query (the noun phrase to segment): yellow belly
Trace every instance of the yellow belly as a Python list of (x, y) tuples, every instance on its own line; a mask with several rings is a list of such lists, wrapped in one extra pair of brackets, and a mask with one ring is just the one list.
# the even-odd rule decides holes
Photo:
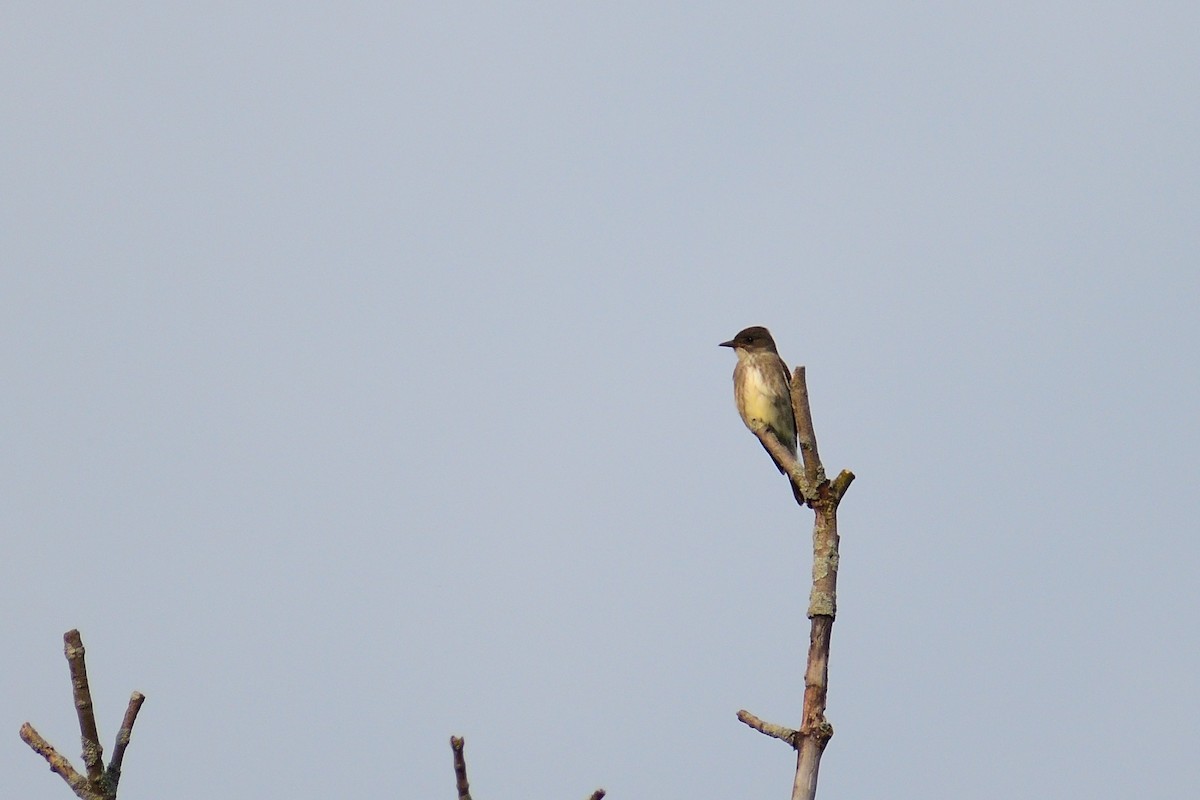
[(745, 373), (746, 378), (742, 394), (743, 408), (748, 418), (758, 420), (774, 427), (778, 417), (778, 408), (766, 385), (761, 378), (761, 373), (756, 369), (747, 369)]

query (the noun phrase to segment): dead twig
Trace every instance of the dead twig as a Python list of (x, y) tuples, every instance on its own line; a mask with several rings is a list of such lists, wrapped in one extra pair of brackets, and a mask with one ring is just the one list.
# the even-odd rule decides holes
[(70, 630), (64, 636), (64, 651), (68, 664), (72, 685), (72, 691), (79, 724), (83, 749), (82, 756), (86, 775), (79, 772), (27, 722), (20, 728), (20, 736), (31, 748), (48, 762), (50, 769), (61, 777), (81, 800), (115, 800), (125, 751), (129, 743), (133, 727), (145, 696), (134, 691), (119, 730), (110, 763), (106, 769), (104, 765), (85, 662), (85, 650), (78, 630)]
[(459, 800), (471, 800), (469, 785), (467, 777), (464, 750), (464, 738), (451, 736), (450, 743), (453, 751), (454, 767), (456, 778), (456, 786)]

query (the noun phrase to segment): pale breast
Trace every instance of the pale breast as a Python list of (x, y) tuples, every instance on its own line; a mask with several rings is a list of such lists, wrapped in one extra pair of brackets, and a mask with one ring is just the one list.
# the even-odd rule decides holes
[(752, 368), (744, 369), (745, 380), (743, 386), (742, 406), (745, 414), (750, 418), (755, 419), (768, 423), (774, 422), (778, 415), (776, 399), (763, 379), (760, 370)]

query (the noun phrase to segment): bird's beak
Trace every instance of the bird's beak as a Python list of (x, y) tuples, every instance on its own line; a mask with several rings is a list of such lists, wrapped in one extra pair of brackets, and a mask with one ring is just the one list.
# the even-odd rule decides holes
[(733, 340), (724, 342), (720, 343), (719, 346), (732, 348), (736, 346)]

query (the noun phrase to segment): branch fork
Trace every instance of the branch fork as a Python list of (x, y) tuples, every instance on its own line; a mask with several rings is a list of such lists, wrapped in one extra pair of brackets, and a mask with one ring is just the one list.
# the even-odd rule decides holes
[(140, 692), (133, 692), (116, 738), (112, 757), (106, 768), (102, 761), (103, 749), (99, 740), (85, 664), (85, 650), (78, 630), (70, 630), (64, 636), (64, 653), (67, 658), (83, 748), (82, 759), (86, 774), (82, 774), (27, 722), (22, 725), (19, 732), (21, 739), (46, 760), (51, 770), (60, 776), (81, 800), (115, 800), (125, 752), (131, 737), (132, 729), (145, 698)]

